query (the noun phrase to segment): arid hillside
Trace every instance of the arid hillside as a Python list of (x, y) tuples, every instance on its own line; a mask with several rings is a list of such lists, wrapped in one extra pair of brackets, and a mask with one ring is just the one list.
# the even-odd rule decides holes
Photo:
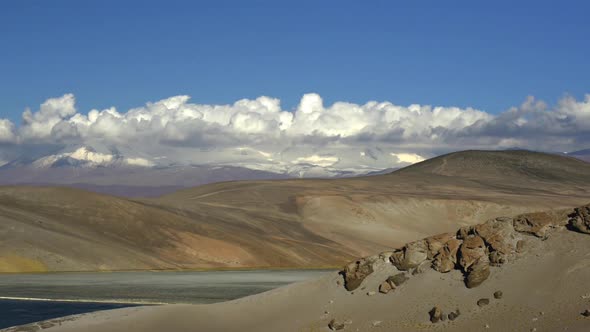
[(133, 329), (144, 331), (261, 331), (444, 331), (587, 331), (590, 320), (590, 295), (585, 285), (590, 275), (590, 205), (575, 208), (535, 212), (509, 217), (492, 218), (486, 222), (411, 242), (396, 250), (390, 250), (352, 261), (339, 272), (330, 272), (321, 277), (228, 302), (203, 305), (165, 305), (118, 309), (60, 318), (7, 329), (6, 332), (46, 330), (53, 331), (128, 331)]
[(74, 189), (43, 187), (0, 187), (0, 271), (37, 271), (226, 268), (255, 267), (312, 267), (340, 265), (353, 258), (400, 246), (409, 241), (475, 224), (496, 216), (511, 216), (526, 212), (558, 208), (569, 208), (590, 202), (590, 164), (569, 157), (521, 151), (465, 151), (439, 157), (384, 175), (344, 179), (281, 180), (226, 182), (192, 188), (154, 199), (134, 200), (107, 196)]

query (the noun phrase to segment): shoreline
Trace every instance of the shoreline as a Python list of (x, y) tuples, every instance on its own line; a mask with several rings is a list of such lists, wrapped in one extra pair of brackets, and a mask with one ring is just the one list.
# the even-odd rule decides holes
[(53, 271), (42, 271), (12, 272), (6, 272), (4, 271), (0, 272), (0, 277), (4, 275), (18, 275), (33, 274), (37, 275), (42, 274), (64, 274), (105, 273), (121, 273), (152, 272), (160, 273), (175, 272), (233, 272), (256, 271), (292, 271), (301, 270), (318, 271), (322, 270), (329, 271), (335, 271), (342, 270), (344, 264), (340, 265), (328, 266), (291, 267), (234, 267), (206, 268), (184, 269), (132, 269), (110, 270), (75, 270)]
[(159, 305), (182, 304), (191, 304), (189, 303), (170, 303), (166, 302), (144, 301), (136, 301), (114, 300), (87, 299), (56, 299), (48, 298), (26, 297), (12, 297), (0, 296), (0, 301), (20, 301), (27, 302), (25, 301), (38, 302), (52, 302), (75, 303), (86, 303), (109, 304), (134, 305), (140, 306)]

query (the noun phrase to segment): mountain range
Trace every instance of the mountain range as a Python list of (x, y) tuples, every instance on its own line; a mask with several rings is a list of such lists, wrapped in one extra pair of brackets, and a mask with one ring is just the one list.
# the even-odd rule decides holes
[[(52, 185), (73, 187), (101, 193), (125, 197), (156, 197), (182, 189), (211, 183), (240, 180), (257, 180), (299, 178), (336, 178), (369, 175), (378, 175), (390, 173), (399, 168), (393, 167), (377, 170), (360, 168), (343, 170), (319, 165), (321, 160), (310, 163), (304, 160), (298, 163), (278, 167), (258, 164), (254, 160), (250, 163), (232, 164), (213, 164), (204, 160), (200, 163), (184, 162), (178, 158), (170, 159), (164, 156), (150, 156), (123, 145), (114, 147), (96, 143), (91, 146), (85, 145), (71, 145), (57, 148), (31, 149), (32, 153), (4, 162), (0, 168), (0, 185)], [(590, 150), (579, 150), (566, 155), (590, 162)], [(367, 149), (364, 153), (372, 158), (384, 158), (383, 151)], [(243, 149), (240, 153), (246, 155), (251, 153), (258, 154), (262, 152)]]
[(526, 212), (583, 205), (590, 201), (590, 164), (571, 157), (525, 151), (465, 151), (437, 157), (387, 174), (353, 178), (264, 180), (215, 183), (182, 190), (156, 198), (132, 199), (100, 194), (72, 188), (25, 186), (0, 186), (0, 271), (65, 271), (224, 268), (259, 267), (314, 267), (339, 265), (351, 259), (395, 247), (416, 239), (484, 221), (488, 218), (503, 215), (510, 216)]

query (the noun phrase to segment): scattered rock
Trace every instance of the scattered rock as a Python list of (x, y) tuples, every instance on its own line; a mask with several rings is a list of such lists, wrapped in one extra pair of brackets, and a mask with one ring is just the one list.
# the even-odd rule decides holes
[(488, 305), (490, 302), (491, 301), (487, 298), (482, 298), (477, 301), (477, 305), (481, 307)]
[(485, 327), (487, 329), (491, 328), (490, 327), (490, 325), (489, 324), (485, 324), (484, 328)]
[(341, 285), (341, 281), (339, 280), (338, 279), (336, 283), (339, 287)]
[(429, 311), (430, 319), (430, 320), (432, 323), (436, 323), (440, 321), (442, 317), (442, 311), (436, 306)]
[(495, 299), (501, 299), (503, 296), (503, 292), (501, 291), (495, 291), (493, 295)]
[(402, 249), (393, 253), (390, 258), (391, 263), (395, 266), (402, 271), (406, 271), (417, 266), (428, 258), (428, 250), (426, 242), (427, 241), (421, 240), (406, 244)]
[(376, 294), (376, 292), (374, 291), (369, 291), (368, 293), (367, 291), (367, 296), (372, 296)]
[(586, 317), (590, 317), (590, 310), (588, 309), (587, 309), (581, 314)]
[(334, 319), (332, 319), (329, 323), (328, 325), (329, 329), (334, 331), (338, 330), (342, 330), (345, 328), (345, 324), (343, 323), (339, 323)]
[(347, 265), (341, 273), (344, 277), (344, 285), (347, 290), (351, 291), (359, 287), (364, 279), (374, 271), (372, 259), (363, 258)]
[(395, 285), (393, 283), (386, 280), (387, 281), (382, 282), (379, 287), (379, 292), (385, 294), (386, 294), (395, 289)]
[(397, 275), (391, 276), (387, 279), (387, 281), (392, 283), (396, 286), (399, 286), (404, 283), (410, 278), (404, 273), (398, 273)]
[(579, 232), (590, 234), (590, 205), (586, 205), (586, 206), (575, 208), (573, 213), (569, 216), (569, 224), (571, 228)]
[(382, 321), (373, 321), (372, 324), (373, 327), (377, 327), (381, 325)]
[(448, 314), (448, 318), (450, 321), (454, 321), (456, 319), (460, 316), (460, 312), (457, 308), (455, 312), (452, 312)]

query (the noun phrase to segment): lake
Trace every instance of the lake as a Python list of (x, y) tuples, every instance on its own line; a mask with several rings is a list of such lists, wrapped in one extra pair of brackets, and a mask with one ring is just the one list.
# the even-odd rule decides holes
[(167, 272), (120, 272), (74, 273), (22, 274), (0, 274), (0, 328), (17, 325), (69, 315), (141, 304), (186, 303), (212, 303), (230, 300), (266, 291), (287, 284), (321, 276), (330, 271), (324, 270), (254, 270), (248, 271)]

